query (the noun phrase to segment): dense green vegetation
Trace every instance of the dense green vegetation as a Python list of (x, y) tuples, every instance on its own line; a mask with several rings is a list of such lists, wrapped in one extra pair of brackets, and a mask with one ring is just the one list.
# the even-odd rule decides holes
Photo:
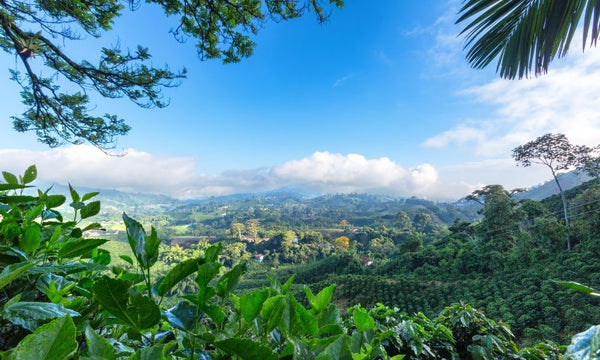
[[(126, 242), (97, 239), (85, 234), (101, 231), (102, 225), (89, 221), (102, 210), (95, 191), (81, 195), (70, 187), (71, 214), (65, 217), (57, 209), (67, 201), (65, 196), (27, 190), (37, 173), (32, 166), (20, 177), (4, 172), (5, 184), (0, 184), (0, 266), (0, 309), (3, 357), (13, 359), (108, 358), (268, 359), (273, 358), (320, 359), (560, 359), (566, 352), (564, 345), (572, 335), (600, 322), (594, 298), (574, 293), (571, 288), (595, 295), (595, 290), (574, 283), (562, 288), (553, 279), (575, 280), (598, 287), (598, 198), (600, 186), (592, 181), (565, 193), (572, 209), (572, 250), (566, 250), (564, 225), (560, 222), (562, 201), (550, 198), (542, 202), (517, 202), (499, 185), (488, 186), (472, 194), (483, 204), (481, 220), (474, 223), (456, 220), (448, 229), (419, 212), (412, 218), (400, 210), (394, 220), (398, 227), (354, 227), (346, 219), (333, 234), (314, 230), (275, 230), (267, 240), (257, 221), (233, 229), (225, 240), (213, 245), (206, 239), (185, 247), (162, 243), (154, 226), (148, 234), (139, 222), (123, 214)], [(576, 339), (568, 354), (577, 360), (576, 347), (594, 353), (598, 327), (592, 327)], [(264, 255), (260, 262), (251, 260), (258, 250)], [(249, 242), (246, 233), (254, 231), (257, 239)]]

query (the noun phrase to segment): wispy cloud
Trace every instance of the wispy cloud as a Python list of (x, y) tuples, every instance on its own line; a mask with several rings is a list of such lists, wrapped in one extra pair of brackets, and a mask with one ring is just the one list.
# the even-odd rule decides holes
[(350, 79), (355, 75), (353, 74), (348, 74), (335, 80), (332, 85), (332, 88), (335, 88), (339, 86)]
[(384, 65), (389, 66), (393, 65), (394, 63), (393, 61), (387, 53), (382, 50), (380, 50), (375, 52), (375, 55), (379, 62)]
[(463, 44), (463, 37), (458, 35), (461, 30), (461, 26), (455, 24), (458, 12), (461, 4), (461, 0), (448, 0), (444, 6), (443, 12), (433, 23), (418, 26), (403, 32), (402, 35), (406, 37), (417, 37), (423, 39), (424, 48), (420, 51), (420, 55), (423, 60), (423, 70), (422, 74), (423, 78), (437, 78), (460, 77), (467, 72), (472, 71), (464, 59)]
[(462, 123), (450, 129), (429, 138), (422, 145), (429, 147), (443, 147), (452, 144), (471, 144), (479, 156), (496, 156), (509, 154), (512, 148), (546, 133), (557, 132), (566, 134), (572, 142), (579, 144), (597, 145), (600, 141), (600, 55), (600, 50), (592, 49), (584, 54), (574, 52), (564, 64), (554, 64), (547, 75), (536, 78), (516, 81), (497, 79), (480, 86), (472, 87), (462, 91), (461, 95), (469, 99), (476, 106), (484, 105), (492, 109), (488, 118), (470, 119), (468, 123)]

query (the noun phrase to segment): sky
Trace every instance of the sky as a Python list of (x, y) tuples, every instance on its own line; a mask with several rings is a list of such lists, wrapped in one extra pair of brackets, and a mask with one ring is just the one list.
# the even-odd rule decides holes
[[(361, 192), (444, 200), (458, 199), (487, 184), (501, 184), (508, 189), (533, 186), (551, 178), (547, 168), (516, 166), (510, 150), (547, 133), (565, 133), (574, 144), (598, 145), (600, 134), (600, 51), (591, 48), (583, 52), (576, 39), (567, 58), (554, 61), (548, 75), (522, 80), (500, 80), (494, 69), (474, 70), (467, 65), (459, 25), (455, 25), (460, 0), (403, 1), (383, 0), (377, 2), (347, 1), (342, 10), (333, 10), (329, 21), (321, 26), (311, 14), (285, 23), (266, 22), (254, 39), (257, 44), (254, 55), (238, 64), (223, 65), (219, 60), (199, 61), (192, 40), (180, 45), (169, 33), (174, 23), (148, 4), (117, 19), (112, 30), (97, 40), (91, 39), (75, 44), (64, 43), (64, 50), (75, 57), (93, 60), (99, 46), (119, 43), (122, 48), (143, 44), (149, 48), (156, 66), (168, 64), (171, 69), (187, 68), (187, 78), (177, 87), (162, 91), (170, 106), (160, 109), (142, 109), (124, 99), (113, 100), (95, 99), (97, 113), (113, 112), (126, 120), (133, 130), (118, 140), (116, 151), (127, 154), (121, 157), (109, 156), (89, 145), (71, 145), (50, 149), (37, 141), (34, 133), (15, 133), (10, 117), (23, 112), (18, 87), (9, 80), (8, 70), (0, 71), (0, 170), (22, 173), (30, 164), (37, 164), (40, 181), (137, 192), (161, 193), (180, 198), (195, 198), (287, 188), (323, 193)], [(1, 54), (1, 69), (14, 68), (17, 63), (13, 55)]]

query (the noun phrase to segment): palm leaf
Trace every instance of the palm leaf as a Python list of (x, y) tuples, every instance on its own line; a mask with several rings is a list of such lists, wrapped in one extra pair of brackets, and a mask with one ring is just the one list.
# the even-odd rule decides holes
[(468, 49), (466, 59), (474, 68), (482, 69), (498, 58), (497, 70), (501, 77), (510, 79), (528, 77), (533, 72), (536, 76), (547, 72), (550, 62), (556, 57), (564, 57), (567, 53), (580, 21), (583, 15), (583, 27), (582, 46), (584, 50), (589, 37), (589, 46), (595, 46), (600, 32), (600, 0), (464, 0), (457, 23), (468, 22), (461, 32), (465, 37), (465, 49)]

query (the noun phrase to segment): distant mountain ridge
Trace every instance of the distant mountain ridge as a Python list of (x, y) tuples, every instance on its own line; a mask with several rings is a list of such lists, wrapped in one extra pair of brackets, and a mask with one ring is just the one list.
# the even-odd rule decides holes
[[(408, 198), (386, 195), (360, 194), (321, 194), (308, 192), (302, 189), (289, 187), (256, 193), (244, 193), (185, 200), (177, 199), (167, 195), (143, 193), (133, 193), (110, 189), (98, 189), (74, 186), (81, 195), (85, 193), (98, 191), (99, 195), (95, 198), (102, 202), (102, 214), (119, 214), (123, 212), (134, 214), (162, 214), (185, 211), (208, 204), (219, 204), (223, 205), (232, 204), (242, 208), (260, 206), (275, 207), (279, 206), (298, 205), (306, 208), (347, 210), (359, 208), (370, 213), (379, 211), (384, 218), (393, 217), (399, 210), (406, 211), (412, 216), (418, 212), (427, 212), (443, 223), (451, 222), (450, 217), (455, 216), (465, 219), (472, 219), (479, 205), (472, 202), (465, 202), (464, 198), (454, 202), (438, 202), (412, 197)], [(558, 193), (558, 189), (553, 179), (542, 184), (532, 187), (525, 192), (514, 195), (516, 200), (529, 199), (540, 201)], [(564, 190), (569, 190), (589, 180), (587, 176), (575, 172), (559, 173), (559, 180)], [(54, 184), (52, 192), (62, 194), (70, 200), (69, 188), (65, 185)], [(49, 184), (39, 183), (38, 187), (42, 189), (49, 188)], [(449, 209), (455, 207), (456, 212)]]
[[(515, 200), (532, 199), (530, 200), (540, 201), (560, 192), (553, 178), (539, 185), (529, 188), (526, 192), (515, 195)], [(573, 188), (591, 179), (590, 177), (582, 173), (574, 171), (561, 173), (557, 176), (562, 187), (565, 191)]]

